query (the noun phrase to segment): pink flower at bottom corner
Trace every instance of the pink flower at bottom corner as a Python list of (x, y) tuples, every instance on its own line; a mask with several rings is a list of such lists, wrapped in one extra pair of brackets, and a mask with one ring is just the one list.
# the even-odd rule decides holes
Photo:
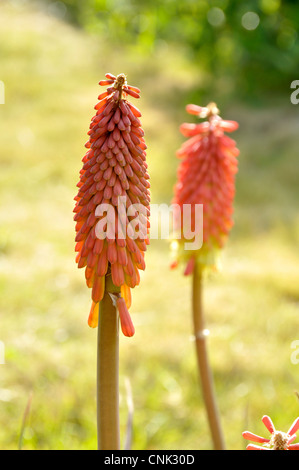
[(263, 445), (250, 444), (245, 448), (248, 450), (299, 450), (299, 443), (291, 444), (296, 438), (296, 432), (299, 428), (299, 417), (293, 422), (287, 433), (281, 431), (277, 431), (270, 417), (264, 414), (262, 421), (265, 426), (270, 433), (271, 434), (270, 438), (265, 438), (245, 430), (242, 434), (244, 439), (258, 443)]

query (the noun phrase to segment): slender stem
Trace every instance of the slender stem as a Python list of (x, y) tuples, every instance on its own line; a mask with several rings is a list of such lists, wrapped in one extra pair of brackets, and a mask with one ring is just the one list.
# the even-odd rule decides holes
[(98, 450), (120, 450), (119, 416), (119, 345), (118, 322), (118, 314), (116, 309), (108, 292), (116, 292), (118, 288), (112, 289), (106, 288), (104, 297), (100, 303), (97, 352), (97, 416), (98, 438)]
[(26, 423), (30, 412), (32, 399), (33, 394), (31, 392), (28, 399), (26, 407), (24, 412), (23, 417), (22, 425), (19, 439), (19, 443), (18, 450), (22, 450), (23, 441), (25, 426), (26, 428)]
[(193, 323), (196, 347), (197, 360), (201, 381), (202, 391), (209, 422), (210, 429), (215, 450), (224, 450), (225, 448), (224, 439), (222, 433), (215, 395), (212, 372), (209, 363), (206, 342), (205, 326), (202, 302), (202, 271), (199, 266), (195, 265), (193, 276), (193, 296), (192, 300), (193, 312)]

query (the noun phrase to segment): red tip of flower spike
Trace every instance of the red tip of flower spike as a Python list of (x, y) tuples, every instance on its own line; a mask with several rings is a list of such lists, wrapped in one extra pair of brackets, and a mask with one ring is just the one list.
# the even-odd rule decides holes
[(203, 107), (196, 105), (192, 104), (188, 104), (186, 107), (186, 111), (190, 114), (195, 115), (202, 117), (206, 117), (208, 112), (208, 108), (207, 107)]
[(135, 329), (130, 315), (127, 308), (125, 300), (121, 297), (119, 297), (116, 302), (119, 313), (121, 328), (124, 335), (128, 337), (132, 337), (135, 333)]

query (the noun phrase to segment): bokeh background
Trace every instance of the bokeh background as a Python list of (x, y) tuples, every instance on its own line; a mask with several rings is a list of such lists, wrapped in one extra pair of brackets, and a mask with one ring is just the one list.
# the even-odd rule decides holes
[[(0, 106), (1, 126), (0, 164), (0, 339), (5, 347), (5, 364), (0, 365), (0, 449), (96, 449), (95, 392), (96, 332), (86, 325), (91, 300), (82, 272), (75, 265), (73, 208), (77, 182), (89, 126), (99, 92), (98, 82), (107, 73), (127, 73), (129, 83), (142, 89), (139, 106), (146, 137), (153, 203), (170, 203), (178, 165), (175, 153), (184, 140), (178, 129), (183, 121), (196, 122), (184, 109), (189, 102), (203, 105), (216, 100), (223, 118), (238, 120), (240, 127), (234, 135), (240, 151), (235, 208), (235, 225), (222, 257), (222, 271), (206, 278), (204, 301), (207, 325), (210, 331), (209, 351), (227, 447), (231, 449), (244, 449), (246, 444), (241, 435), (246, 428), (259, 434), (265, 434), (260, 418), (268, 413), (278, 428), (286, 431), (299, 412), (298, 379), (299, 365), (291, 361), (292, 342), (299, 340), (299, 312), (298, 117), (299, 107), (291, 103), (291, 81), (298, 79), (299, 13), (297, 2), (274, 0), (241, 1), (235, 0), (164, 0), (70, 0), (60, 1), (0, 0), (0, 80), (5, 84), (5, 104)], [(194, 345), (191, 340), (190, 279), (183, 276), (181, 268), (171, 272), (169, 245), (166, 240), (153, 240), (146, 256), (147, 266), (140, 286), (133, 291), (132, 317), (136, 327), (135, 338), (120, 338), (120, 405), (122, 446), (125, 437), (128, 412), (126, 383), (131, 383), (134, 412), (132, 449), (208, 449), (212, 447), (197, 375)]]

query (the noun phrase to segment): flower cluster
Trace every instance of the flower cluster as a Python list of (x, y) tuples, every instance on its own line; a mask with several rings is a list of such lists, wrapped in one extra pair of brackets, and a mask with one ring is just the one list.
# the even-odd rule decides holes
[(262, 421), (272, 436), (269, 438), (264, 438), (258, 435), (252, 433), (248, 431), (243, 432), (242, 434), (245, 439), (265, 445), (259, 446), (254, 444), (250, 444), (247, 446), (247, 450), (299, 450), (299, 443), (293, 444), (292, 443), (296, 438), (296, 432), (299, 428), (299, 417), (294, 421), (287, 433), (282, 432), (276, 430), (270, 417), (265, 415), (263, 416)]
[(206, 108), (191, 104), (186, 107), (187, 112), (201, 118), (207, 118), (204, 122), (195, 124), (189, 123), (182, 124), (180, 128), (182, 134), (189, 138), (177, 152), (177, 156), (182, 160), (178, 170), (178, 181), (176, 185), (173, 203), (179, 206), (183, 212), (184, 205), (190, 205), (191, 211), (190, 229), (193, 234), (196, 229), (196, 205), (203, 204), (202, 237), (202, 246), (197, 250), (186, 252), (182, 249), (184, 241), (182, 218), (181, 216), (175, 224), (176, 240), (172, 245), (175, 249), (175, 261), (171, 267), (176, 267), (180, 258), (187, 262), (185, 274), (190, 274), (193, 270), (196, 259), (203, 265), (214, 265), (217, 251), (222, 248), (233, 224), (232, 216), (233, 210), (233, 201), (235, 193), (235, 175), (237, 171), (237, 157), (239, 153), (234, 140), (225, 135), (225, 132), (234, 132), (238, 127), (238, 123), (234, 121), (224, 121), (219, 115), (219, 111), (214, 103), (210, 103)]
[[(106, 277), (111, 276), (115, 292), (110, 293), (117, 295), (121, 325), (125, 336), (132, 336), (134, 329), (127, 310), (131, 304), (131, 289), (140, 283), (139, 270), (145, 270), (144, 253), (148, 244), (150, 192), (149, 176), (147, 169), (144, 135), (140, 120), (141, 112), (127, 100), (127, 95), (139, 98), (140, 89), (128, 85), (124, 74), (117, 75), (106, 74), (106, 79), (98, 83), (103, 86), (108, 86), (107, 90), (98, 97), (99, 101), (95, 107), (96, 113), (90, 123), (89, 140), (86, 144), (87, 152), (83, 158), (83, 167), (80, 172), (79, 190), (75, 199), (76, 243), (77, 261), (79, 269), (84, 267), (87, 286), (92, 289), (92, 304), (88, 320), (90, 327), (97, 327), (98, 321), (99, 303), (105, 294)], [(136, 215), (134, 211), (119, 214), (119, 208), (128, 208), (140, 204), (144, 209), (142, 216), (146, 231), (135, 232), (129, 224)], [(98, 208), (109, 208), (108, 215)], [(101, 228), (97, 230), (99, 222), (103, 222)], [(109, 231), (109, 227), (113, 227), (114, 231)], [(110, 224), (112, 217), (114, 223)]]

